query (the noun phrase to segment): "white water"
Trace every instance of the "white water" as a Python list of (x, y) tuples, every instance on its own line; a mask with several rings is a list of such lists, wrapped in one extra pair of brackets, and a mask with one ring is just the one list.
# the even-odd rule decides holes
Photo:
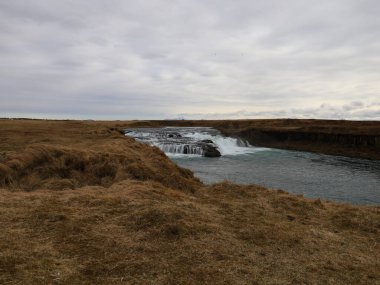
[(197, 140), (203, 140), (208, 139), (213, 141), (218, 147), (222, 155), (235, 155), (240, 154), (251, 153), (257, 151), (257, 148), (250, 147), (246, 142), (242, 142), (242, 141), (235, 138), (228, 137), (224, 137), (220, 135), (212, 135), (205, 133), (200, 133), (195, 132), (186, 134), (189, 137), (191, 137)]
[(168, 154), (174, 154), (193, 155), (202, 155), (204, 150), (200, 147), (195, 145), (187, 144), (180, 144), (172, 143), (166, 144), (154, 143), (152, 144), (158, 147), (163, 151)]
[[(202, 140), (212, 140), (217, 146), (222, 155), (237, 155), (242, 154), (253, 153), (261, 150), (264, 148), (259, 148), (250, 146), (249, 143), (235, 138), (222, 136), (220, 133), (212, 129), (207, 128), (203, 129), (199, 128), (199, 129), (184, 130), (183, 132), (186, 137), (192, 138), (199, 141)], [(198, 130), (201, 129), (201, 131)]]
[[(182, 156), (186, 157), (197, 156), (202, 156), (204, 150), (196, 143), (203, 140), (211, 140), (217, 147), (222, 156), (238, 155), (258, 152), (266, 149), (264, 148), (252, 147), (246, 142), (236, 138), (222, 136), (219, 131), (211, 128), (197, 127), (167, 127), (165, 128), (145, 128), (131, 129), (127, 131), (126, 136), (134, 137), (139, 140), (150, 144), (156, 146), (170, 156)], [(180, 134), (180, 137), (168, 137), (170, 134)]]

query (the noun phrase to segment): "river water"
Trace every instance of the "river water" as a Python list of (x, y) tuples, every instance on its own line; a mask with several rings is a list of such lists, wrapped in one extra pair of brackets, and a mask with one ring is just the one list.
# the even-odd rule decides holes
[[(197, 177), (207, 184), (219, 182), (226, 180), (241, 184), (257, 184), (274, 189), (280, 189), (297, 194), (302, 194), (306, 197), (324, 199), (357, 204), (369, 204), (380, 205), (380, 161), (374, 161), (296, 151), (291, 151), (250, 146), (238, 139), (222, 137), (217, 130), (209, 128), (164, 128), (160, 129), (134, 129), (126, 134), (161, 148), (178, 165), (192, 170)], [(177, 145), (189, 144), (206, 139), (212, 140), (221, 152), (222, 156), (218, 158), (209, 158), (201, 156), (201, 151), (195, 151), (191, 154), (182, 154), (183, 148)]]

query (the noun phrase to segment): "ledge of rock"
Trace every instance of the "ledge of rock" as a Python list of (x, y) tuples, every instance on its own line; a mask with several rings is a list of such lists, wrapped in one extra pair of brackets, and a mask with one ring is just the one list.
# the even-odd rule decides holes
[(220, 151), (218, 150), (217, 146), (210, 144), (205, 144), (203, 148), (203, 152), (204, 150), (203, 156), (208, 157), (220, 157), (221, 155)]

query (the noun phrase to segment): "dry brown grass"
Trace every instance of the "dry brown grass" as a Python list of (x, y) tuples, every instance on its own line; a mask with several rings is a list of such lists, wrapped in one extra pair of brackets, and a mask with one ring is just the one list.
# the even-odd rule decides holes
[[(337, 120), (296, 119), (246, 119), (244, 120), (180, 120), (170, 121), (166, 120), (162, 121), (144, 121), (143, 127), (151, 126), (152, 127), (164, 125), (179, 126), (211, 126), (227, 132), (239, 132), (251, 128), (272, 131), (291, 131), (316, 132), (330, 134), (347, 134), (380, 135), (380, 121), (359, 121)], [(132, 124), (139, 127), (139, 121), (137, 121)]]
[(226, 183), (200, 189), (195, 195), (164, 187), (161, 183), (126, 180), (107, 188), (99, 187), (89, 187), (61, 192), (42, 190), (31, 192), (11, 192), (4, 190), (0, 192), (0, 219), (3, 229), (0, 233), (0, 247), (2, 251), (0, 258), (0, 283), (57, 284), (242, 284), (375, 284), (380, 281), (379, 238), (380, 209), (357, 207), (308, 200), (254, 186), (237, 186)]
[(58, 189), (73, 189), (87, 185), (94, 185), (109, 186), (116, 182), (126, 179), (152, 180), (161, 182), (163, 185), (193, 192), (201, 183), (194, 177), (191, 171), (178, 167), (168, 159), (160, 150), (137, 142), (130, 138), (123, 137), (119, 132), (110, 127), (104, 127), (100, 124), (93, 127), (82, 122), (48, 122), (34, 121), (5, 121), (0, 123), (1, 134), (4, 139), (0, 145), (0, 186), (13, 190), (24, 190), (29, 191), (39, 188)]
[(109, 128), (120, 127), (121, 123), (99, 122), (70, 122), (0, 121), (0, 178), (4, 188), (0, 190), (0, 284), (380, 284), (380, 207), (361, 207), (309, 199), (255, 186), (239, 186), (227, 182), (205, 187), (191, 173), (176, 166), (158, 150), (121, 136), (118, 132)]
[[(107, 187), (116, 182), (128, 179), (151, 180), (159, 181), (167, 186), (194, 191), (198, 184), (190, 171), (176, 167), (173, 163), (167, 160), (163, 153), (155, 148), (149, 148), (143, 144), (139, 146), (144, 154), (141, 158), (130, 152), (130, 147), (126, 147), (127, 142), (113, 142), (108, 145), (113, 152), (106, 151), (80, 150), (76, 148), (58, 147), (47, 145), (35, 144), (20, 152), (7, 154), (0, 165), (0, 185), (13, 190), (24, 190), (28, 191), (40, 188), (57, 189), (73, 189), (87, 185), (99, 185)], [(170, 173), (169, 177), (163, 173)], [(134, 148), (135, 152), (140, 150)]]

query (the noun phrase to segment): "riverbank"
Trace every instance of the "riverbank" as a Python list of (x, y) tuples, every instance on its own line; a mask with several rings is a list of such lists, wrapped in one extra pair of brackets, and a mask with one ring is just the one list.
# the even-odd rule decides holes
[(325, 154), (346, 156), (348, 157), (380, 160), (380, 121), (357, 121), (335, 120), (285, 119), (257, 120), (202, 120), (196, 121), (178, 120), (131, 122), (133, 126), (151, 127), (172, 126), (204, 126), (213, 127), (219, 130), (227, 136), (238, 137), (246, 139), (251, 144), (257, 146), (312, 152)]
[(161, 151), (120, 135), (120, 128), (153, 123), (149, 122), (125, 122), (1, 120), (0, 125), (0, 212), (0, 250), (0, 283), (15, 284), (142, 284), (221, 284), (379, 284), (380, 250), (380, 208), (348, 205), (309, 199), (257, 186), (241, 186), (227, 183), (205, 186), (189, 171), (176, 166)]

